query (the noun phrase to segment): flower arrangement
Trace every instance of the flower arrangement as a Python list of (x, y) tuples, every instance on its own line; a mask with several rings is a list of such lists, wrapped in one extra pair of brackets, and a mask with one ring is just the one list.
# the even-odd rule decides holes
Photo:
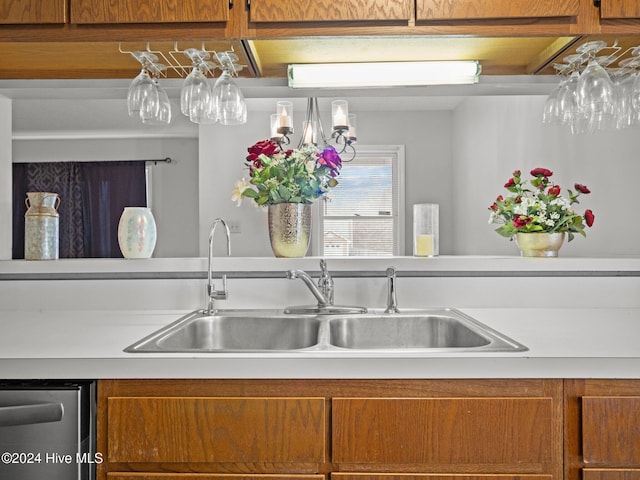
[(495, 230), (500, 235), (511, 238), (517, 233), (558, 233), (567, 232), (569, 242), (574, 238), (574, 232), (586, 237), (585, 226), (592, 227), (595, 218), (593, 213), (589, 208), (581, 216), (570, 207), (574, 204), (579, 203), (578, 198), (581, 194), (590, 194), (589, 188), (578, 183), (574, 184), (575, 192), (567, 188), (568, 198), (561, 195), (561, 188), (549, 179), (554, 173), (546, 168), (534, 168), (530, 173), (533, 178), (529, 183), (532, 188), (528, 188), (526, 180), (522, 180), (520, 170), (516, 170), (504, 186), (512, 195), (505, 197), (499, 195), (493, 204), (489, 207), (490, 213), (489, 223), (503, 224)]
[(313, 145), (306, 145), (300, 148), (282, 151), (276, 141), (264, 140), (258, 142), (249, 148), (246, 165), (249, 169), (250, 182), (243, 178), (235, 183), (232, 198), (239, 206), (244, 197), (252, 198), (258, 206), (282, 203), (302, 203), (309, 204), (338, 184), (337, 180), (342, 164), (341, 158), (333, 146), (319, 148)]

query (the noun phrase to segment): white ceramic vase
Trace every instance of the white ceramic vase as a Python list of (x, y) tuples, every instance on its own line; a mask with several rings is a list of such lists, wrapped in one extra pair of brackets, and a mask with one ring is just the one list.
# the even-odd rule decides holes
[(156, 225), (154, 217), (150, 209), (146, 207), (125, 207), (120, 219), (118, 227), (118, 240), (119, 246), (124, 258), (131, 259), (141, 259), (150, 258), (156, 245), (157, 233)]

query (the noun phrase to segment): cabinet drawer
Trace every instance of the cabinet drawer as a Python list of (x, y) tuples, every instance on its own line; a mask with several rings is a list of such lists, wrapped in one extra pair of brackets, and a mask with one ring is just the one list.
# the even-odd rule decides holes
[(601, 0), (600, 15), (602, 19), (611, 19), (640, 18), (640, 3), (636, 0)]
[(514, 475), (504, 474), (496, 475), (488, 474), (457, 474), (453, 475), (439, 474), (423, 474), (417, 473), (413, 474), (377, 473), (331, 473), (331, 480), (553, 480), (553, 475), (523, 474)]
[(413, 18), (413, 1), (405, 0), (342, 0), (337, 4), (331, 0), (251, 0), (250, 18), (251, 22), (311, 22), (334, 21), (391, 21), (408, 20)]
[(80, 24), (116, 24), (139, 23), (168, 23), (191, 22), (218, 22), (227, 21), (229, 17), (228, 0), (70, 0), (71, 23)]
[(548, 464), (555, 460), (553, 446), (557, 440), (554, 435), (553, 398), (521, 397), (517, 398), (378, 398), (374, 399), (356, 398), (334, 399), (332, 404), (333, 434), (333, 462), (355, 463), (469, 465), (498, 464)]
[(494, 19), (525, 18), (566, 17), (573, 17), (579, 15), (579, 0), (542, 0), (538, 1), (524, 0), (451, 0), (447, 1), (437, 0), (417, 0), (416, 7), (417, 20), (430, 20), (435, 21), (458, 20)]
[(640, 480), (640, 469), (594, 469), (588, 468), (583, 470), (583, 480)]
[(253, 474), (249, 475), (235, 474), (200, 474), (178, 473), (171, 473), (163, 474), (155, 473), (147, 475), (143, 473), (122, 473), (117, 472), (108, 474), (108, 480), (325, 480), (324, 475), (296, 475), (278, 474), (277, 476), (271, 475), (267, 475)]
[(107, 458), (109, 462), (136, 463), (175, 462), (294, 463), (318, 463), (325, 460), (325, 400), (321, 398), (159, 397), (109, 397), (107, 404), (107, 425), (108, 433)]
[(0, 24), (59, 24), (66, 23), (66, 0), (0, 0)]
[(582, 434), (584, 462), (588, 464), (617, 465), (640, 465), (640, 396), (583, 396), (582, 401)]

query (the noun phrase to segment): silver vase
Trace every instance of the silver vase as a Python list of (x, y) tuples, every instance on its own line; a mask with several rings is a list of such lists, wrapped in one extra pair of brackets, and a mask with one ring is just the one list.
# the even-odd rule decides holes
[(311, 232), (311, 204), (289, 203), (280, 203), (268, 206), (268, 219), (269, 235), (272, 249), (275, 256), (281, 258), (291, 258), (304, 257), (309, 247)]

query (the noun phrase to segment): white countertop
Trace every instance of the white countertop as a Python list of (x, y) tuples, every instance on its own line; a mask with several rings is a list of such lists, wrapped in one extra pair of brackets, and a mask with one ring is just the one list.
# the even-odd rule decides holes
[(0, 311), (0, 379), (57, 378), (61, 379), (80, 378), (640, 378), (640, 308), (584, 308), (460, 308), (462, 312), (527, 346), (529, 351), (513, 353), (435, 354), (408, 353), (400, 354), (373, 354), (346, 352), (296, 352), (273, 354), (244, 353), (168, 354), (124, 353), (123, 348), (189, 312), (183, 311)]

